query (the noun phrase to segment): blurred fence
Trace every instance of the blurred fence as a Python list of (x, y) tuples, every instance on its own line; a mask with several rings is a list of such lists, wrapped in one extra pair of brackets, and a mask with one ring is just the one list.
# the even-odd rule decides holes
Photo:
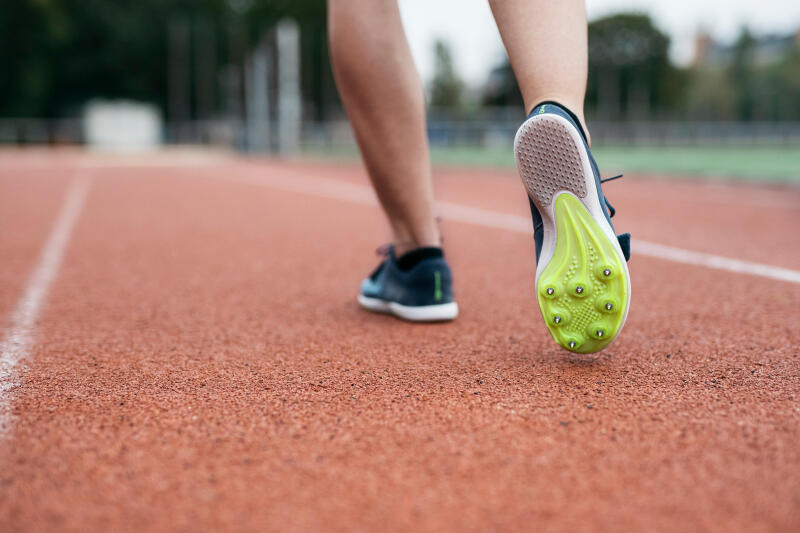
[[(613, 122), (590, 121), (592, 144), (599, 145), (643, 146), (761, 146), (800, 147), (800, 122), (705, 122), (649, 121)], [(518, 117), (510, 120), (428, 120), (428, 134), (431, 145), (437, 147), (507, 147), (512, 143), (520, 121)], [(354, 144), (353, 135), (346, 120), (317, 123), (304, 123), (300, 144), (307, 149), (320, 148), (324, 149), (350, 146)]]
[[(800, 122), (719, 122), (647, 121), (614, 122), (590, 121), (592, 143), (600, 145), (638, 145), (657, 146), (674, 145), (678, 146), (697, 145), (749, 145), (800, 146)], [(429, 135), (432, 145), (445, 146), (463, 146), (472, 145), (483, 146), (508, 145), (513, 139), (520, 122), (518, 119), (510, 121), (435, 121), (429, 123)]]
[[(652, 121), (611, 122), (594, 121), (590, 123), (593, 143), (598, 145), (653, 146), (797, 146), (800, 150), (800, 122), (708, 122)], [(245, 120), (203, 120), (168, 123), (162, 130), (162, 143), (168, 145), (193, 145), (226, 147), (242, 151), (276, 151), (277, 147), (257, 147), (248, 138), (249, 129)], [(486, 147), (507, 146), (512, 142), (519, 123), (519, 118), (503, 120), (440, 120), (432, 117), (427, 127), (432, 147)], [(86, 143), (86, 129), (83, 120), (0, 119), (0, 145), (80, 145)], [(355, 145), (348, 122), (343, 119), (322, 122), (304, 121), (301, 126), (299, 146), (303, 149), (333, 149)], [(267, 124), (267, 130), (278, 132), (277, 122)]]
[(0, 119), (0, 144), (82, 144), (85, 138), (83, 121), (75, 119), (51, 120), (27, 118), (17, 119)]

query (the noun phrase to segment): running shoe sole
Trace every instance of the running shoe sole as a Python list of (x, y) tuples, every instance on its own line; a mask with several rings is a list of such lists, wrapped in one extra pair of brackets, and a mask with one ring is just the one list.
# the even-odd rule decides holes
[(429, 322), (450, 321), (455, 319), (458, 314), (458, 307), (456, 302), (423, 306), (407, 306), (397, 303), (376, 298), (372, 298), (359, 294), (358, 299), (359, 304), (364, 308), (371, 311), (389, 314), (393, 315), (408, 321), (417, 322)]
[(626, 321), (630, 300), (630, 279), (626, 261), (615, 234), (604, 213), (597, 192), (597, 187), (586, 147), (579, 131), (566, 119), (554, 114), (540, 114), (529, 118), (518, 130), (515, 140), (515, 157), (518, 171), (527, 192), (542, 216), (544, 236), (536, 274), (536, 292), (541, 312), (547, 327), (556, 342), (571, 352), (585, 354), (595, 353), (607, 347), (618, 335)]

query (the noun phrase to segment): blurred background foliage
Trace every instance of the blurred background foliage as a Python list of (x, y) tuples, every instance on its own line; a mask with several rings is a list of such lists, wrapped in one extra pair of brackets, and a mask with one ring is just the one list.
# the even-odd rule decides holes
[[(800, 33), (783, 36), (767, 36), (757, 39), (744, 27), (733, 46), (716, 43), (708, 36), (698, 34), (696, 56), (691, 65), (682, 67), (673, 64), (669, 56), (670, 39), (654, 25), (650, 17), (644, 14), (616, 14), (589, 23), (589, 72), (586, 104), (587, 114), (595, 118), (609, 120), (637, 120), (672, 119), (746, 121), (800, 121)], [(486, 105), (521, 104), (522, 98), (514, 83), (513, 73), (507, 61), (492, 71), (483, 99)]]
[[(170, 28), (179, 23), (189, 28), (187, 58), (204, 46), (212, 59), (213, 115), (224, 114), (223, 72), (238, 65), (239, 76), (247, 54), (258, 42), (261, 34), (285, 16), (296, 19), (301, 29), (302, 93), (306, 118), (319, 121), (342, 116), (328, 61), (324, 0), (7, 0), (0, 11), (0, 64), (4, 65), (0, 83), (0, 117), (32, 117), (53, 118), (78, 116), (82, 105), (91, 98), (122, 98), (155, 103), (169, 117)], [(781, 39), (756, 37), (744, 28), (735, 44), (726, 46), (698, 37), (698, 55), (691, 66), (675, 66), (668, 55), (670, 40), (645, 14), (620, 14), (592, 21), (589, 26), (590, 62), (586, 112), (591, 117), (604, 120), (703, 120), (758, 121), (800, 120), (800, 40), (790, 35)], [(431, 106), (464, 115), (481, 106), (520, 106), (522, 100), (507, 61), (495, 67), (480, 90), (469, 92), (459, 77), (447, 42), (435, 42), (436, 72), (427, 87)], [(195, 100), (188, 105), (188, 118), (206, 118)], [(197, 84), (198, 62), (190, 59), (191, 83)]]
[(170, 26), (180, 23), (190, 28), (190, 48), (209, 45), (198, 41), (210, 39), (213, 47), (214, 73), (227, 64), (241, 64), (247, 51), (255, 45), (261, 32), (286, 16), (294, 18), (301, 26), (304, 88), (308, 98), (322, 102), (326, 99), (324, 79), (330, 80), (325, 29), (325, 0), (6, 0), (0, 10), (0, 33), (3, 37), (0, 59), (4, 71), (0, 81), (0, 117), (52, 117), (77, 116), (83, 103), (91, 98), (122, 98), (154, 103), (164, 110), (168, 109), (169, 45)]

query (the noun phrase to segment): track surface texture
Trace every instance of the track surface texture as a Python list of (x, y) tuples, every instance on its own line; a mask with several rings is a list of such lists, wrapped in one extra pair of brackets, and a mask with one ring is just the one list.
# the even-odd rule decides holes
[[(573, 356), (555, 345), (542, 322), (533, 290), (534, 256), (532, 235), (443, 217), (442, 225), (462, 315), (452, 324), (411, 324), (360, 310), (355, 299), (360, 279), (377, 264), (372, 250), (387, 239), (386, 224), (367, 191), (365, 174), (357, 165), (237, 159), (226, 155), (115, 157), (70, 152), (0, 151), (0, 314), (4, 335), (15, 326), (14, 314), (73, 181), (88, 180), (87, 194), (43, 303), (27, 354), (6, 370), (0, 404), (8, 413), (0, 430), (0, 530), (5, 531), (798, 531), (800, 516), (800, 284), (638, 255), (630, 263), (633, 297), (627, 326), (615, 343), (594, 360)], [(618, 212), (614, 223), (637, 239), (800, 271), (800, 189), (631, 177), (605, 187)], [(448, 170), (436, 173), (437, 196), (445, 202), (524, 218), (528, 203), (514, 171)], [(302, 185), (310, 178), (326, 180), (319, 190)]]

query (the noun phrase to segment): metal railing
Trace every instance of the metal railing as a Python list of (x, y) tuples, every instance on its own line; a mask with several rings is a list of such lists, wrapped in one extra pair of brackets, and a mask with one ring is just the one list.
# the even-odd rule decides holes
[[(657, 121), (607, 122), (595, 121), (590, 123), (593, 143), (599, 145), (685, 146), (692, 145), (715, 146), (771, 146), (800, 147), (800, 122), (713, 122)], [(464, 146), (483, 147), (507, 146), (513, 140), (520, 119), (489, 120), (479, 119), (448, 120), (433, 118), (428, 122), (428, 132), (432, 147)], [(80, 145), (86, 142), (83, 122), (77, 119), (49, 120), (45, 119), (22, 118), (18, 119), (0, 119), (0, 145)], [(248, 141), (248, 124), (242, 120), (207, 120), (165, 124), (161, 140), (166, 144), (179, 144), (223, 146), (245, 151), (251, 147)], [(300, 147), (338, 148), (354, 145), (353, 134), (347, 121), (342, 119), (322, 122), (305, 121), (301, 126)], [(270, 124), (269, 129), (276, 131), (277, 125)]]

